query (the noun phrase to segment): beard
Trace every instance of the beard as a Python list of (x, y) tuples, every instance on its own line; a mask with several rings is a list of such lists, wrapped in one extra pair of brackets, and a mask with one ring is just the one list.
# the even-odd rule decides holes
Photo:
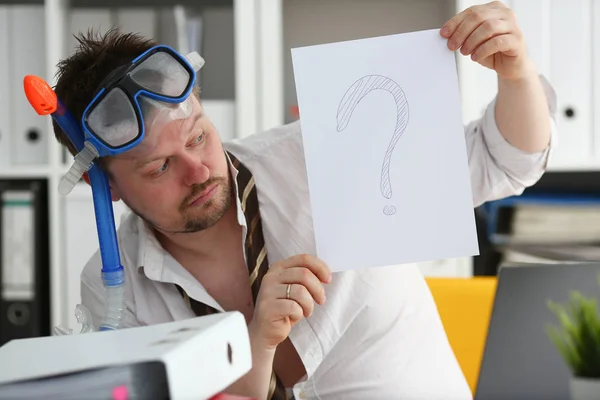
[[(183, 200), (178, 208), (182, 220), (174, 226), (165, 226), (158, 223), (144, 213), (128, 204), (126, 204), (131, 210), (147, 223), (151, 227), (161, 232), (170, 234), (199, 232), (215, 225), (226, 213), (232, 203), (232, 190), (228, 179), (221, 177), (214, 177), (201, 184), (196, 184), (192, 186), (190, 192)], [(217, 190), (221, 190), (213, 196), (214, 197), (199, 206), (189, 206), (190, 202), (194, 200), (199, 194), (216, 183), (220, 184)]]
[[(225, 214), (229, 208), (232, 202), (232, 197), (231, 188), (227, 179), (223, 178), (209, 178), (206, 182), (192, 186), (190, 194), (183, 200), (179, 209), (182, 216), (185, 222), (184, 232), (188, 233), (202, 231), (216, 224)], [(189, 206), (190, 202), (194, 200), (197, 196), (215, 183), (219, 183), (220, 192), (215, 194), (215, 196), (200, 206)], [(199, 213), (198, 207), (201, 209)]]

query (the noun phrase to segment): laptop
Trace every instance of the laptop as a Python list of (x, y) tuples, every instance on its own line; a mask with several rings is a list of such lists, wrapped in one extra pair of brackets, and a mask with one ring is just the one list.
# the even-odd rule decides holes
[(600, 270), (600, 263), (580, 263), (576, 264), (533, 264), (509, 265), (501, 267), (498, 274), (498, 283), (492, 312), (475, 396), (475, 400), (537, 399), (552, 400), (570, 399), (569, 381), (572, 374), (546, 333), (546, 325), (558, 326), (558, 321), (547, 305), (548, 300), (563, 303), (568, 302), (571, 290), (578, 290), (585, 296), (597, 297), (600, 308), (600, 287), (598, 281)]

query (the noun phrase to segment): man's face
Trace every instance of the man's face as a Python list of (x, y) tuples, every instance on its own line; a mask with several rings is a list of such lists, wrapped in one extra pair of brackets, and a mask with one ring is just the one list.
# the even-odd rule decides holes
[(111, 176), (111, 187), (114, 200), (122, 199), (134, 212), (160, 231), (167, 233), (196, 232), (212, 226), (225, 214), (232, 201), (232, 191), (228, 166), (220, 138), (213, 125), (203, 113), (198, 100), (193, 97), (194, 108), (190, 116), (184, 119), (172, 121), (149, 132), (149, 138), (133, 149), (111, 159), (108, 166)]

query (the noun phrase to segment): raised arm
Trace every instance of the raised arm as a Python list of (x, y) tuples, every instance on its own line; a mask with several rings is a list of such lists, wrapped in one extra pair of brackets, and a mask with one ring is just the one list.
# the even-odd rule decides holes
[(548, 82), (537, 74), (535, 65), (527, 53), (525, 41), (513, 11), (500, 1), (471, 7), (459, 13), (442, 26), (439, 34), (448, 39), (448, 48), (471, 58), (475, 62), (496, 72), (498, 79), (498, 92), (482, 119), (468, 125), (466, 131), (475, 207), (486, 201), (522, 193), (524, 188), (535, 183), (545, 171), (555, 128), (553, 117), (555, 109), (555, 95)]

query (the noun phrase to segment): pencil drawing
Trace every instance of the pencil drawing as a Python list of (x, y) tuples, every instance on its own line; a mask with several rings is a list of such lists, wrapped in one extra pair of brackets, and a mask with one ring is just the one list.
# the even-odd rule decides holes
[(392, 205), (386, 205), (388, 206), (384, 206), (383, 213), (386, 215), (391, 215), (395, 214), (396, 210), (396, 208)]
[[(390, 163), (395, 146), (407, 127), (409, 116), (409, 104), (403, 91), (399, 85), (393, 80), (385, 76), (379, 75), (367, 75), (355, 81), (345, 93), (339, 105), (337, 113), (337, 131), (339, 132), (346, 128), (349, 122), (355, 108), (362, 99), (369, 93), (374, 90), (387, 90), (393, 97), (396, 104), (397, 115), (395, 129), (392, 137), (390, 141), (382, 163), (380, 189), (383, 196), (389, 200), (392, 196), (392, 190), (389, 173)], [(382, 212), (386, 215), (393, 215), (396, 211), (395, 206), (385, 206)]]

